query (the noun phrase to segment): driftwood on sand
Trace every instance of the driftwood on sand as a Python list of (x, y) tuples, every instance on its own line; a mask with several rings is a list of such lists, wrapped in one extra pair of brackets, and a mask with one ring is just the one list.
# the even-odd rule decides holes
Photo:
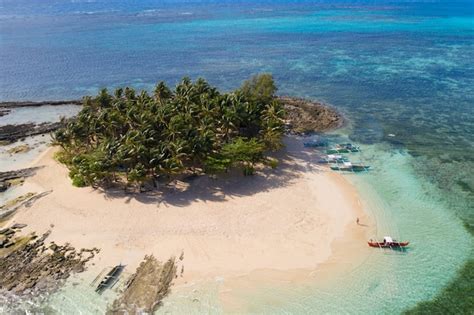
[(126, 285), (126, 287), (120, 297), (114, 301), (112, 305), (107, 312), (108, 315), (125, 314), (152, 314), (160, 305), (162, 300), (169, 292), (173, 280), (176, 276), (177, 268), (175, 258), (173, 257), (163, 264), (153, 256), (146, 256)]

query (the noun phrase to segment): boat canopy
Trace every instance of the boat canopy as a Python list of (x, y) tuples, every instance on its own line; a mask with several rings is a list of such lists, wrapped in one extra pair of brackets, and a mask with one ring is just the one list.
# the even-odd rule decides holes
[(351, 167), (352, 165), (352, 163), (350, 162), (343, 162), (343, 165), (347, 167)]
[(384, 242), (387, 243), (393, 243), (393, 239), (389, 236), (385, 236), (384, 238)]

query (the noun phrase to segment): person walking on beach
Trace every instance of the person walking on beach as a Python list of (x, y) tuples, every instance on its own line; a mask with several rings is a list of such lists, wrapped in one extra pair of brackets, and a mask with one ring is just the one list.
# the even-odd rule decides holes
[(357, 216), (356, 222), (359, 226), (359, 218)]

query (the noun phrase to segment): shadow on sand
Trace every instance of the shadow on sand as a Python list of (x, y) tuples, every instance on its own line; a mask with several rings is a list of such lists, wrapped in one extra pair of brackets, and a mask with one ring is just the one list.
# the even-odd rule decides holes
[(273, 169), (266, 167), (258, 171), (252, 176), (243, 176), (241, 171), (235, 170), (213, 177), (205, 175), (179, 180), (174, 180), (170, 183), (161, 185), (156, 189), (150, 191), (139, 193), (124, 192), (123, 188), (113, 188), (101, 189), (106, 199), (124, 199), (127, 204), (133, 199), (142, 203), (183, 207), (197, 201), (206, 202), (222, 202), (230, 198), (247, 196), (291, 185), (306, 172), (317, 172), (322, 169), (316, 164), (318, 153), (313, 149), (303, 148), (302, 142), (294, 138), (285, 138), (285, 148), (271, 155), (279, 160), (278, 168)]

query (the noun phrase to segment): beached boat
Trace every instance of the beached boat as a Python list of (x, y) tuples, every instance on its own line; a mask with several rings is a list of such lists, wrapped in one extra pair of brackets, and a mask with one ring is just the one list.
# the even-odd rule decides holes
[(336, 165), (329, 167), (333, 170), (338, 171), (342, 171), (357, 172), (368, 171), (370, 168), (370, 166), (361, 164), (354, 164), (348, 161), (344, 161), (342, 164), (338, 163)]
[(110, 271), (107, 274), (99, 284), (96, 289), (95, 291), (100, 294), (106, 289), (114, 286), (118, 280), (119, 277), (125, 267), (126, 266), (121, 264), (116, 266)]
[(400, 242), (396, 240), (392, 239), (393, 238), (389, 236), (385, 236), (383, 239), (383, 242), (378, 242), (371, 240), (368, 241), (368, 245), (371, 247), (386, 248), (398, 248), (405, 247), (409, 245), (409, 242)]

